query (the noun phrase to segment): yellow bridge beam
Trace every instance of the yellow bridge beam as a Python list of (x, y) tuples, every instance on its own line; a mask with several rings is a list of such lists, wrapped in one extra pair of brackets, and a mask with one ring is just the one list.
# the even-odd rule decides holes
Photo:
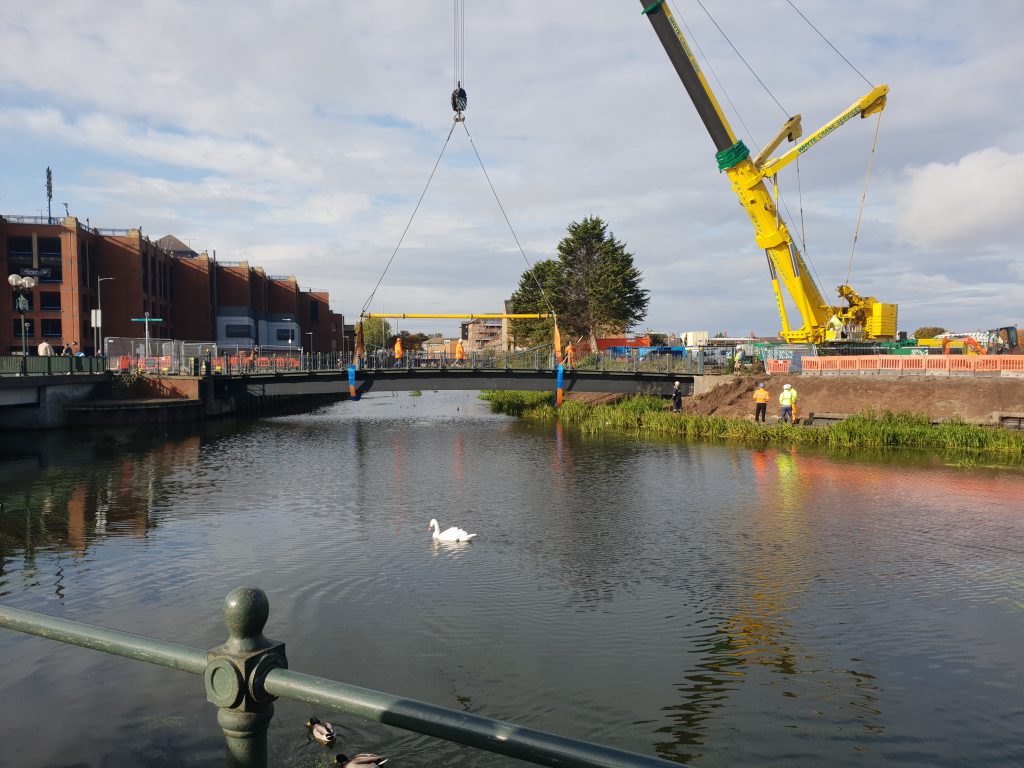
[(364, 317), (370, 318), (409, 319), (542, 319), (550, 317), (550, 313), (487, 313), (465, 314), (423, 313), (365, 313)]

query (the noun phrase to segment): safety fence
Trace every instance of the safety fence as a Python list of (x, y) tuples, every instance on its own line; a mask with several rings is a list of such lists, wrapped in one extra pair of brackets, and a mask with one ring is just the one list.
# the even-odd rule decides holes
[[(871, 373), (976, 374), (1024, 373), (1024, 355), (931, 355), (927, 356), (875, 355), (869, 356), (803, 358), (802, 371), (807, 374), (840, 373)], [(789, 361), (771, 360), (766, 363), (766, 372), (774, 374), (790, 372)]]
[(203, 676), (208, 701), (218, 707), (217, 719), (225, 735), (229, 764), (235, 768), (264, 768), (267, 764), (267, 730), (274, 713), (273, 701), (279, 698), (327, 708), (388, 725), (522, 760), (533, 764), (569, 768), (669, 768), (677, 763), (536, 730), (497, 720), (289, 670), (284, 644), (267, 638), (262, 633), (270, 612), (266, 593), (254, 587), (240, 587), (229, 594), (224, 601), (223, 616), (229, 635), (227, 642), (208, 651), (179, 644), (0, 605), (0, 627), (164, 667)]

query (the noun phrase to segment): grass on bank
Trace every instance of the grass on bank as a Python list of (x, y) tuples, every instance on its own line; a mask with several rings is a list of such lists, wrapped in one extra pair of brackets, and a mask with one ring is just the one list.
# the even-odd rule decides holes
[(955, 421), (934, 426), (926, 416), (910, 413), (862, 413), (825, 427), (812, 428), (783, 424), (764, 425), (740, 418), (673, 413), (666, 409), (666, 401), (659, 397), (635, 396), (610, 405), (588, 405), (573, 401), (565, 401), (560, 409), (554, 409), (553, 394), (539, 392), (498, 391), (482, 393), (481, 398), (490, 402), (492, 411), (534, 420), (557, 419), (588, 433), (619, 431), (717, 441), (736, 441), (755, 446), (785, 446), (798, 445), (848, 449), (916, 448), (950, 452), (970, 451), (992, 453), (1009, 458), (1024, 459), (1024, 433), (1008, 430), (982, 427)]

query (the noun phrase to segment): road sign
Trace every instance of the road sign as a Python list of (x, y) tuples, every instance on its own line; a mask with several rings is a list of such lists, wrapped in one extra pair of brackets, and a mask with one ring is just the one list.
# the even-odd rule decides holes
[(147, 322), (145, 323), (154, 322), (162, 322), (162, 318), (150, 318), (131, 318), (131, 322)]
[(97, 309), (91, 309), (91, 327), (98, 328), (102, 326), (101, 310)]

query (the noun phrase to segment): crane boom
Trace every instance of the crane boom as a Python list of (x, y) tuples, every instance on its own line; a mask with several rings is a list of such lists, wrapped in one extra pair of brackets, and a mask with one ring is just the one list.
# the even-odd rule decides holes
[[(864, 339), (887, 339), (896, 337), (896, 305), (880, 303), (872, 297), (861, 297), (848, 285), (838, 286), (839, 293), (850, 305), (841, 307), (831, 306), (821, 295), (794, 240), (782, 219), (777, 206), (778, 190), (775, 173), (855, 115), (867, 116), (884, 108), (888, 86), (879, 86), (788, 152), (759, 166), (750, 157), (749, 149), (734, 134), (678, 24), (663, 0), (640, 0), (644, 10), (716, 147), (719, 169), (726, 172), (734, 190), (754, 226), (756, 243), (765, 251), (782, 325), (782, 338), (793, 343)], [(791, 328), (782, 291), (785, 286), (803, 322), (799, 328)], [(786, 122), (791, 140), (800, 136), (798, 115)], [(772, 178), (772, 190), (766, 183), (766, 178)]]

